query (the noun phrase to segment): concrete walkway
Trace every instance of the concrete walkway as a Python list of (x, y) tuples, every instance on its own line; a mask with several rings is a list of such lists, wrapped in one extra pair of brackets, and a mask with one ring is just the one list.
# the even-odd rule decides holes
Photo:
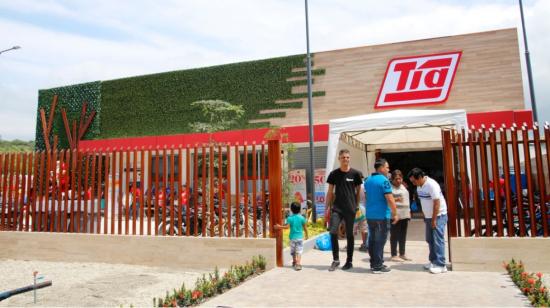
[[(449, 272), (437, 275), (431, 274), (423, 270), (423, 264), (427, 262), (427, 244), (412, 233), (413, 240), (407, 242), (407, 253), (414, 261), (402, 263), (386, 261), (386, 265), (391, 266), (392, 272), (378, 275), (370, 273), (368, 254), (354, 250), (354, 268), (349, 271), (337, 270), (331, 273), (327, 270), (332, 260), (331, 253), (311, 250), (303, 254), (303, 271), (295, 271), (288, 265), (282, 268), (276, 268), (244, 283), (240, 286), (212, 299), (204, 304), (205, 307), (265, 307), (314, 306), (515, 306), (529, 306), (527, 300), (504, 273), (482, 272)], [(345, 261), (345, 251), (341, 248), (340, 259)], [(389, 257), (389, 243), (387, 243), (385, 256)], [(345, 242), (341, 240), (340, 247), (344, 248)], [(356, 249), (360, 243), (356, 242)]]

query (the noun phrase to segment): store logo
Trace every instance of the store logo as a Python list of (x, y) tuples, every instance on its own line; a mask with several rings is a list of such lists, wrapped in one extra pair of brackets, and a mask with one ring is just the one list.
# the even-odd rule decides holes
[(387, 108), (399, 106), (408, 106), (413, 105), (442, 103), (447, 100), (462, 52), (457, 52), (391, 59), (388, 65), (386, 73), (374, 108)]

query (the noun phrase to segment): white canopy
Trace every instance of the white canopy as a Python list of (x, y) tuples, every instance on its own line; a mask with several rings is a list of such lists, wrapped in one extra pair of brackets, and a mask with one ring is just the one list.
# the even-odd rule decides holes
[[(395, 151), (407, 151), (437, 149), (441, 149), (441, 127), (467, 128), (466, 112), (462, 110), (420, 110), (402, 109), (385, 112), (375, 113), (344, 118), (329, 120), (329, 134), (326, 165), (327, 172), (337, 168), (337, 154), (341, 148), (346, 148), (350, 150), (352, 167), (361, 171), (366, 175), (373, 169), (373, 161), (368, 161), (374, 158), (374, 150), (381, 149)], [(371, 153), (371, 157), (367, 158), (367, 153)]]

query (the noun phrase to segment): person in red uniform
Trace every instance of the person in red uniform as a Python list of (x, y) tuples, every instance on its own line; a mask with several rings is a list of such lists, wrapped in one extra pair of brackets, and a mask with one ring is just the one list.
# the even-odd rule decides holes
[(67, 167), (65, 163), (62, 163), (60, 167), (60, 170), (58, 175), (59, 179), (59, 189), (63, 192), (64, 192), (69, 181), (68, 178), (68, 174)]
[(158, 206), (162, 208), (165, 204), (165, 197), (164, 192), (161, 188), (160, 190), (159, 188), (157, 198), (158, 202)]
[(130, 187), (129, 191), (131, 196), (131, 213), (129, 214), (133, 215), (134, 211), (134, 204), (136, 207), (136, 217), (139, 217), (140, 202), (141, 196), (141, 190), (138, 184), (134, 189), (133, 183), (130, 183)]
[(180, 199), (179, 201), (183, 209), (184, 207), (184, 210), (188, 203), (188, 195), (186, 186), (185, 183), (182, 187), (180, 194)]

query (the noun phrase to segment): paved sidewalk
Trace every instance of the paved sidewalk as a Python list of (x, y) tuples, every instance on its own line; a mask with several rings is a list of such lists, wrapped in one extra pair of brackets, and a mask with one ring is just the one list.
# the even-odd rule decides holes
[[(392, 272), (378, 275), (370, 273), (367, 253), (354, 250), (354, 268), (349, 271), (337, 270), (331, 273), (327, 270), (332, 259), (331, 253), (312, 250), (303, 255), (303, 271), (295, 271), (288, 265), (282, 268), (276, 268), (253, 279), (205, 303), (204, 306), (211, 307), (221, 306), (230, 307), (258, 307), (267, 306), (271, 307), (308, 306), (515, 306), (528, 306), (528, 303), (505, 273), (479, 272), (449, 272), (437, 275), (431, 274), (423, 270), (422, 266), (427, 260), (427, 245), (423, 240), (407, 241), (407, 254), (414, 260), (406, 263), (386, 262), (392, 269)], [(342, 248), (339, 259), (345, 260), (345, 252)], [(386, 246), (385, 256), (389, 256), (389, 242)], [(340, 241), (341, 248), (345, 247), (345, 241)], [(356, 248), (361, 244), (356, 241)]]

